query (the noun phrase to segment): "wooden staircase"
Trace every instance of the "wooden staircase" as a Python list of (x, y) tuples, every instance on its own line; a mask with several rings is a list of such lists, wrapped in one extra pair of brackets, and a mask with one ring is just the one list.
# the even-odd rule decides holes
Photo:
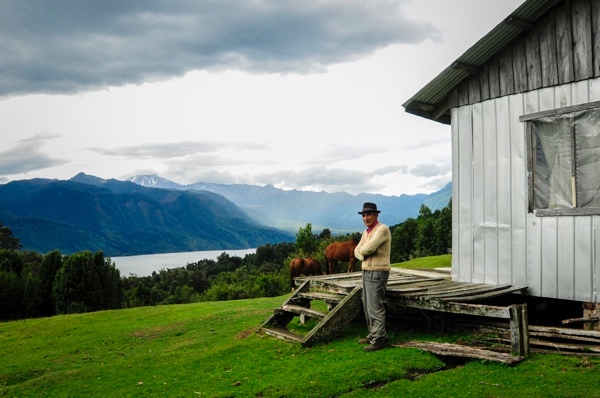
[[(311, 287), (311, 280), (306, 280), (299, 286), (291, 297), (283, 303), (281, 307), (274, 310), (274, 312), (259, 328), (258, 333), (265, 334), (290, 342), (299, 343), (305, 346), (311, 346), (317, 343), (328, 342), (338, 337), (346, 326), (358, 315), (362, 308), (361, 287), (357, 286), (346, 294), (335, 292), (314, 291)], [(292, 332), (285, 327), (296, 317), (300, 317), (302, 323), (306, 317), (318, 320), (317, 324), (305, 335)], [(311, 303), (315, 299), (326, 303), (329, 311), (325, 313), (311, 308)]]

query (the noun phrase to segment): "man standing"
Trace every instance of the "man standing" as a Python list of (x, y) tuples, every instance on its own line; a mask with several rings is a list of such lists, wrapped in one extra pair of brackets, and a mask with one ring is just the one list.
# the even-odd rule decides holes
[(363, 307), (369, 332), (366, 338), (358, 341), (362, 344), (370, 344), (363, 349), (368, 352), (378, 350), (387, 346), (385, 296), (386, 289), (390, 268), (391, 236), (389, 228), (378, 221), (379, 212), (375, 203), (365, 202), (360, 213), (367, 228), (363, 233), (361, 239), (354, 252), (356, 258), (362, 261), (362, 267)]

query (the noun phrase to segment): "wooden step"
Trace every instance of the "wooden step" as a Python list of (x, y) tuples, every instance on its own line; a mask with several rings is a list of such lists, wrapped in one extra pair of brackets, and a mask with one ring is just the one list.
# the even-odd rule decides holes
[[(276, 308), (270, 318), (263, 323), (257, 332), (261, 334), (266, 334), (289, 342), (302, 344), (310, 347), (316, 343), (330, 341), (341, 333), (344, 327), (361, 311), (361, 289), (359, 285), (346, 295), (311, 291), (308, 279), (286, 301), (280, 308)], [(289, 331), (285, 326), (298, 314), (302, 324), (306, 316), (320, 321), (313, 329), (305, 335), (300, 335)], [(325, 301), (331, 307), (329, 313), (324, 313), (310, 308), (310, 302), (315, 299)]]
[(312, 300), (321, 300), (329, 304), (337, 304), (347, 296), (344, 295), (331, 293), (311, 291), (303, 292), (298, 294), (299, 297), (306, 298)]
[(289, 304), (284, 304), (281, 308), (282, 310), (293, 313), (301, 315), (301, 314), (317, 319), (323, 319), (327, 315), (319, 311), (309, 308), (297, 305)]
[(358, 314), (362, 307), (361, 294), (362, 290), (360, 286), (353, 289), (339, 304), (306, 335), (302, 344), (306, 346), (311, 346), (317, 343), (328, 342), (339, 336), (343, 330)]
[(304, 340), (304, 336), (291, 332), (287, 329), (275, 328), (265, 327), (263, 326), (260, 331), (268, 335), (290, 342), (295, 343), (300, 343)]
[[(362, 280), (357, 279), (352, 283), (331, 282), (325, 279), (321, 280), (311, 279), (310, 287), (330, 292), (336, 294), (346, 295), (350, 293), (356, 285), (360, 285)], [(303, 292), (305, 292), (309, 289), (307, 289)]]

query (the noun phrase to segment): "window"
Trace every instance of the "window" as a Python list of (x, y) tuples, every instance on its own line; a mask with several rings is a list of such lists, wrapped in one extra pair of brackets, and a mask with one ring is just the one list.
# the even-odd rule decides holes
[(520, 120), (527, 122), (530, 184), (530, 211), (535, 211), (537, 216), (579, 215), (600, 214), (600, 102), (542, 112), (530, 115), (522, 116)]

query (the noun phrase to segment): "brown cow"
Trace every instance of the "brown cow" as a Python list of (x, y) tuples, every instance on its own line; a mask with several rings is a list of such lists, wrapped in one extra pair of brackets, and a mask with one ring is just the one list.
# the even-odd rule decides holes
[(294, 278), (299, 276), (302, 274), (307, 276), (312, 275), (324, 275), (319, 261), (311, 257), (306, 258), (295, 258), (291, 261), (290, 266), (290, 279), (292, 291), (295, 287)]
[(360, 241), (356, 239), (354, 239), (344, 242), (336, 242), (332, 243), (326, 247), (325, 255), (328, 267), (328, 274), (334, 274), (339, 261), (344, 262), (348, 262), (348, 272), (353, 272), (358, 259), (354, 258), (354, 250)]

